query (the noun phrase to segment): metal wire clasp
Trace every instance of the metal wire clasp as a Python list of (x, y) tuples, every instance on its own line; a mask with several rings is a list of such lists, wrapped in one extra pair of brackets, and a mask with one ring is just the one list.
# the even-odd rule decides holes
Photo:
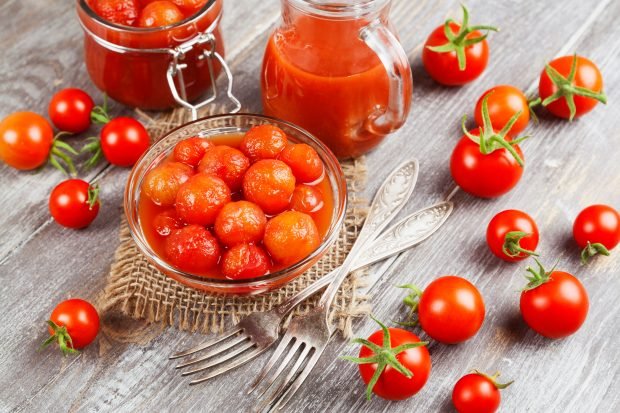
[[(192, 120), (198, 119), (198, 110), (208, 104), (216, 100), (218, 95), (214, 71), (214, 59), (217, 59), (227, 76), (227, 97), (236, 105), (229, 113), (237, 113), (241, 108), (241, 102), (232, 94), (233, 74), (223, 58), (216, 50), (216, 39), (212, 32), (202, 33), (183, 43), (173, 49), (169, 49), (172, 58), (166, 74), (168, 84), (173, 97), (177, 103), (191, 111)], [(206, 60), (211, 80), (211, 95), (201, 102), (194, 104), (188, 102), (186, 94), (183, 72), (188, 66), (184, 61), (187, 53), (194, 49), (194, 47), (201, 47), (201, 52), (198, 56), (198, 60)], [(175, 82), (175, 76), (178, 80), (179, 88)]]

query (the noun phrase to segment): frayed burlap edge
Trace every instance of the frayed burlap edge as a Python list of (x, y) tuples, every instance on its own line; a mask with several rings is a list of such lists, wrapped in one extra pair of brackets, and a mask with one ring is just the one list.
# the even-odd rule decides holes
[[(267, 311), (300, 291), (339, 265), (344, 259), (355, 239), (367, 212), (367, 202), (357, 195), (363, 191), (366, 180), (366, 170), (364, 158), (342, 163), (343, 170), (347, 179), (349, 192), (349, 203), (344, 225), (336, 241), (330, 250), (318, 263), (297, 279), (274, 291), (254, 296), (229, 296), (207, 293), (187, 287), (166, 276), (149, 263), (140, 252), (131, 237), (127, 223), (124, 216), (121, 223), (120, 240), (100, 304), (107, 311), (118, 311), (127, 316), (152, 323), (160, 323), (164, 326), (173, 326), (183, 330), (205, 333), (223, 331), (226, 326), (237, 322), (243, 316), (256, 311)], [(351, 336), (353, 318), (370, 313), (370, 307), (367, 295), (358, 292), (360, 288), (366, 285), (364, 269), (350, 275), (341, 288), (333, 303), (331, 317), (345, 337)], [(162, 119), (154, 120), (140, 113), (148, 126), (152, 136), (162, 136), (164, 132), (187, 120), (186, 111), (175, 110)], [(293, 314), (303, 314), (315, 305), (320, 295), (316, 295), (298, 306)]]

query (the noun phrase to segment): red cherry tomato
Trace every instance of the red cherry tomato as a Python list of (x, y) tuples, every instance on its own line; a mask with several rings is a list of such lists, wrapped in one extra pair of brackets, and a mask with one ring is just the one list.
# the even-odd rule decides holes
[(518, 210), (506, 210), (495, 215), (489, 223), (487, 229), (486, 237), (488, 246), (494, 255), (506, 261), (513, 262), (522, 260), (531, 255), (536, 255), (535, 251), (539, 241), (539, 232), (535, 221), (527, 214)]
[(434, 339), (443, 343), (452, 344), (462, 342), (474, 336), (479, 330), (483, 323), (485, 316), (485, 308), (483, 299), (477, 288), (471, 283), (463, 278), (456, 276), (443, 276), (431, 282), (421, 294), (418, 305), (418, 314), (420, 325), (427, 334)]
[(609, 255), (609, 251), (615, 248), (620, 241), (620, 214), (613, 208), (607, 205), (591, 205), (580, 212), (574, 221), (573, 230), (573, 237), (582, 250), (582, 261), (585, 263), (588, 259), (597, 254)]
[(133, 166), (146, 150), (149, 148), (150, 142), (149, 134), (141, 123), (132, 118), (124, 117), (117, 117), (106, 124), (101, 131), (101, 149), (105, 157), (111, 164), (123, 167), (128, 167)]
[(566, 337), (576, 332), (586, 319), (589, 307), (589, 301), (587, 292), (579, 280), (567, 272), (559, 271), (546, 272), (539, 262), (539, 267), (538, 271), (528, 268), (532, 276), (528, 278), (530, 282), (526, 288), (521, 294), (520, 301), (520, 311), (526, 323), (536, 332), (546, 337), (554, 339)]
[(286, 211), (271, 219), (266, 223), (263, 241), (264, 245), (274, 261), (284, 265), (291, 265), (302, 260), (311, 254), (315, 249), (319, 247), (321, 240), (320, 235), (315, 223), (309, 215), (295, 211)]
[(207, 0), (171, 0), (187, 17), (196, 12), (206, 4)]
[(59, 224), (66, 227), (78, 229), (86, 227), (91, 224), (96, 217), (99, 211), (100, 203), (98, 195), (99, 191), (98, 187), (79, 179), (69, 179), (58, 184), (53, 190), (49, 199), (49, 209), (52, 216)]
[[(551, 61), (540, 75), (539, 84), (539, 95), (543, 105), (556, 116), (567, 119), (581, 116), (591, 111), (598, 102), (606, 103), (606, 97), (603, 91), (603, 78), (598, 68), (592, 61), (580, 56), (564, 56)], [(572, 99), (574, 108), (568, 104)]]
[(264, 249), (258, 246), (250, 244), (242, 243), (232, 247), (222, 256), (222, 274), (229, 279), (245, 279), (259, 277), (265, 275), (269, 269), (270, 261), (268, 256)]
[(179, 162), (168, 162), (156, 167), (147, 173), (142, 184), (142, 191), (154, 204), (165, 206), (169, 206), (174, 205), (179, 188), (192, 176), (194, 171), (192, 167), (186, 164)]
[(176, 144), (174, 150), (174, 160), (187, 164), (193, 167), (197, 167), (200, 161), (208, 149), (214, 146), (207, 138), (194, 137), (185, 139)]
[(259, 243), (263, 238), (267, 221), (264, 213), (257, 205), (247, 201), (242, 200), (235, 202), (231, 202), (223, 206), (216, 218), (214, 226), (214, 230), (220, 242), (229, 247), (243, 243)]
[[(398, 328), (388, 328), (375, 319), (382, 328), (368, 337), (367, 341), (382, 349), (384, 354), (377, 353), (364, 344), (360, 350), (359, 358), (345, 357), (343, 358), (359, 364), (359, 369), (362, 379), (367, 385), (366, 395), (369, 400), (372, 392), (381, 397), (388, 400), (401, 400), (409, 398), (419, 392), (428, 380), (431, 368), (431, 361), (429, 353), (426, 347), (427, 342), (421, 342), (418, 336), (408, 331)], [(378, 379), (374, 385), (369, 384), (373, 378), (378, 375)], [(381, 359), (380, 363), (376, 362), (377, 357)], [(391, 353), (390, 358), (384, 353)]]
[(110, 22), (122, 25), (131, 26), (137, 21), (140, 7), (139, 0), (93, 0), (92, 5), (95, 12), (104, 19)]
[(313, 213), (321, 210), (324, 205), (323, 197), (320, 191), (314, 187), (302, 184), (296, 186), (292, 196), (290, 206), (292, 210), (307, 213)]
[(488, 96), (487, 103), (487, 107), (492, 127), (496, 130), (502, 130), (517, 113), (520, 113), (517, 119), (508, 132), (508, 136), (516, 136), (525, 129), (529, 122), (530, 116), (528, 101), (526, 97), (521, 90), (509, 85), (499, 85), (488, 90), (478, 99), (475, 109), (475, 118), (476, 122), (479, 126), (483, 126), (482, 103), (485, 96)]
[(48, 322), (51, 336), (43, 345), (47, 345), (54, 341), (58, 342), (61, 350), (66, 354), (76, 352), (75, 350), (83, 348), (93, 342), (99, 332), (100, 320), (97, 311), (91, 303), (81, 299), (69, 299), (58, 304), (53, 311)]
[(323, 174), (323, 163), (317, 152), (310, 146), (306, 144), (294, 144), (286, 147), (280, 154), (278, 158), (290, 167), (298, 183), (309, 183), (318, 180)]
[(163, 211), (156, 215), (153, 221), (153, 226), (155, 230), (160, 236), (165, 237), (171, 234), (174, 230), (183, 228), (183, 222), (178, 216), (175, 209), (171, 209)]
[(95, 105), (92, 99), (87, 93), (80, 89), (74, 88), (68, 88), (59, 91), (53, 96), (48, 109), (49, 116), (53, 124), (60, 130), (76, 134), (84, 132), (90, 127), (91, 121), (91, 113)]
[(285, 133), (279, 127), (272, 125), (267, 124), (254, 127), (247, 131), (239, 147), (242, 152), (253, 162), (263, 159), (275, 159), (286, 148), (288, 140)]
[(222, 179), (229, 187), (234, 192), (238, 191), (242, 185), (245, 173), (250, 166), (250, 160), (240, 151), (227, 145), (217, 145), (205, 151), (204, 155), (198, 165), (198, 171), (203, 173), (216, 175)]
[[(450, 171), (456, 183), (465, 191), (473, 195), (484, 198), (491, 198), (498, 197), (506, 193), (516, 186), (522, 176), (523, 168), (509, 151), (503, 148), (497, 149), (486, 155), (481, 153), (480, 146), (467, 136), (463, 136), (456, 145), (451, 156), (450, 165)], [(520, 158), (523, 159), (523, 153), (517, 144), (512, 146)], [(479, 130), (471, 130), (471, 135), (479, 135)]]
[(203, 273), (216, 267), (220, 257), (220, 247), (215, 237), (206, 229), (202, 226), (198, 225), (189, 225), (183, 228), (173, 231), (166, 239), (165, 247), (166, 255), (173, 265), (184, 271)]
[(184, 20), (184, 16), (180, 9), (172, 2), (164, 0), (151, 2), (143, 8), (140, 14), (137, 25), (144, 28), (159, 27), (167, 26)]
[[(496, 28), (485, 26), (467, 26), (468, 10), (462, 5), (464, 16), (465, 27), (453, 22), (437, 27), (427, 39), (423, 49), (422, 58), (425, 69), (432, 78), (439, 83), (450, 86), (462, 85), (472, 81), (481, 75), (487, 65), (489, 51), (485, 36), (478, 30), (497, 30)], [(446, 35), (446, 29), (450, 31), (450, 35)]]
[(181, 185), (177, 192), (175, 205), (178, 216), (187, 223), (209, 226), (214, 224), (217, 216), (222, 208), (227, 204), (231, 202), (231, 195), (230, 190), (223, 180), (214, 175), (198, 173)]
[(452, 394), (452, 401), (458, 413), (495, 413), (499, 407), (501, 399), (500, 390), (509, 386), (512, 382), (504, 384), (498, 384), (495, 380), (499, 373), (490, 377), (477, 371), (463, 376), (455, 385)]
[(39, 167), (46, 163), (49, 157), (54, 140), (54, 136), (52, 128), (47, 120), (35, 113), (31, 112), (16, 112), (4, 118), (0, 124), (0, 159), (14, 168), (22, 170), (31, 170)]
[(295, 188), (295, 179), (290, 167), (280, 160), (264, 159), (255, 163), (248, 168), (243, 178), (243, 194), (246, 199), (257, 204), (266, 213), (272, 215), (282, 212), (288, 208)]

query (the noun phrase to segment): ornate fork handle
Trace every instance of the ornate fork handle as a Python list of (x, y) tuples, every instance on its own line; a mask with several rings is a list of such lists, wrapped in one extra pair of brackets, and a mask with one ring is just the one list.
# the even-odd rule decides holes
[(382, 260), (392, 255), (396, 252), (414, 245), (421, 242), (430, 236), (447, 220), (453, 209), (453, 203), (448, 201), (443, 201), (418, 211), (395, 224), (391, 227), (375, 241), (371, 245), (367, 252), (368, 256), (361, 257), (361, 260), (368, 261), (372, 263)]
[(410, 196), (416, 183), (419, 167), (416, 159), (403, 163), (393, 171), (379, 189), (372, 203), (366, 219), (358, 236), (343, 264), (337, 269), (338, 274), (320, 298), (318, 306), (328, 309), (340, 286), (348, 275), (350, 270), (367, 243), (377, 237), (380, 233), (398, 213), (406, 203)]

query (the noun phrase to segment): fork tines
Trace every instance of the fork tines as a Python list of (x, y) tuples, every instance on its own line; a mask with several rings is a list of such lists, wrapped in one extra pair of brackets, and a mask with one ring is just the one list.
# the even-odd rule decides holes
[[(221, 336), (188, 350), (172, 355), (169, 359), (188, 358), (188, 359), (175, 367), (179, 369), (206, 362), (191, 370), (182, 372), (182, 376), (192, 375), (206, 370), (213, 369), (205, 376), (190, 382), (191, 385), (200, 383), (234, 368), (244, 363), (257, 355), (260, 351), (252, 341), (249, 336), (245, 334), (243, 329), (239, 327), (235, 327), (225, 333)], [(192, 357), (188, 357), (195, 354), (206, 350), (206, 353)], [(218, 366), (227, 361), (231, 361), (223, 366)]]
[[(284, 336), (276, 349), (259, 376), (252, 385), (247, 394), (249, 394), (262, 388), (258, 397), (262, 398), (269, 390), (274, 389), (264, 400), (256, 411), (275, 410), (282, 409), (289, 401), (305, 380), (322, 354), (324, 347), (317, 347), (287, 332)], [(270, 378), (266, 376), (271, 372)]]

